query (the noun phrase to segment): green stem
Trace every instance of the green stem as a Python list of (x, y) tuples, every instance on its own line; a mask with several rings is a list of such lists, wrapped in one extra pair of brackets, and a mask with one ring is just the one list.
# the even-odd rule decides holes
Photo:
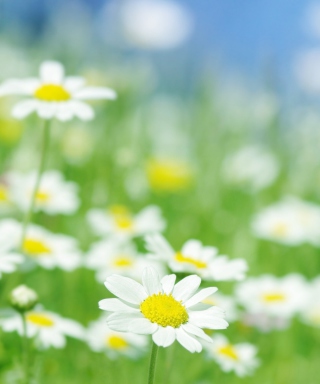
[(29, 349), (28, 345), (27, 328), (27, 324), (26, 320), (25, 315), (24, 313), (21, 313), (23, 327), (22, 344), (22, 351), (23, 371), (24, 376), (23, 379), (23, 384), (29, 384)]
[(49, 136), (50, 130), (50, 120), (45, 120), (43, 128), (43, 138), (41, 156), (37, 174), (36, 178), (36, 182), (32, 194), (30, 205), (28, 209), (23, 222), (21, 239), (20, 246), (20, 250), (23, 251), (23, 247), (26, 235), (28, 224), (31, 222), (33, 213), (35, 206), (36, 200), (36, 196), (40, 185), (41, 179), (44, 169), (46, 157), (47, 150), (49, 142), (50, 134)]
[(154, 343), (153, 343), (152, 347), (150, 363), (149, 370), (148, 380), (148, 384), (152, 384), (154, 383), (155, 371), (157, 355), (159, 347)]

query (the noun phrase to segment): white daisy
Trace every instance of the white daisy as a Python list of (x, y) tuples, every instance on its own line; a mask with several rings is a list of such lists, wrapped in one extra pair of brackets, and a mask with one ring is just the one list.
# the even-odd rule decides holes
[(218, 256), (218, 252), (217, 248), (209, 246), (203, 246), (201, 242), (197, 240), (188, 240), (183, 246), (180, 251), (175, 251), (161, 234), (157, 234), (146, 236), (146, 247), (156, 258), (167, 262), (170, 269), (175, 272), (196, 273), (206, 280), (226, 281), (233, 280), (243, 280), (248, 267), (246, 261), (242, 259), (235, 259), (231, 260), (226, 256), (222, 255)]
[[(70, 336), (82, 340), (85, 336), (85, 332), (83, 326), (71, 319), (64, 318), (57, 314), (46, 310), (39, 306), (25, 314), (27, 326), (27, 337), (35, 337), (37, 347), (46, 349), (50, 347), (59, 348), (63, 348), (66, 344), (66, 336)], [(0, 327), (6, 332), (16, 331), (21, 335), (23, 335), (23, 326), (21, 317), (19, 314), (15, 314), (10, 317), (0, 320)]]
[(0, 96), (9, 95), (15, 95), (30, 96), (27, 100), (22, 101), (14, 106), (12, 113), (15, 118), (22, 119), (35, 111), (40, 118), (47, 119), (56, 118), (62, 121), (66, 121), (71, 119), (77, 117), (83, 120), (91, 120), (94, 116), (93, 109), (82, 100), (112, 99), (116, 99), (116, 94), (112, 89), (101, 87), (89, 87), (85, 86), (85, 80), (80, 77), (65, 77), (64, 68), (59, 62), (51, 61), (44, 61), (40, 67), (40, 74), (39, 78), (28, 78), (23, 80), (17, 79), (6, 80), (0, 87)]
[(304, 323), (314, 327), (320, 328), (320, 277), (317, 277), (308, 285), (306, 299), (302, 306), (299, 314), (301, 319)]
[(275, 157), (270, 153), (264, 149), (257, 146), (249, 146), (242, 148), (226, 158), (223, 165), (224, 176), (229, 183), (247, 188), (252, 191), (256, 191), (264, 189), (273, 183), (278, 175), (279, 171), (279, 165)]
[[(59, 214), (64, 214), (68, 215), (74, 213), (77, 209), (80, 202), (77, 194), (78, 190), (78, 186), (73, 182), (66, 182), (59, 171), (51, 170), (52, 171), (47, 171), (42, 175), (39, 188), (36, 194), (35, 207), (35, 211), (42, 211), (50, 215)], [(37, 174), (35, 170), (25, 175), (17, 173), (12, 173), (10, 176), (10, 187), (12, 198), (18, 207), (23, 210), (28, 210), (36, 182)]]
[(150, 233), (163, 231), (165, 227), (165, 222), (158, 207), (150, 205), (134, 216), (127, 207), (120, 205), (110, 206), (109, 210), (93, 209), (88, 212), (88, 220), (95, 233), (99, 236), (104, 236), (111, 235), (123, 238), (142, 236)]
[(316, 245), (320, 245), (320, 207), (311, 203), (302, 201), (295, 198), (289, 197), (279, 202), (268, 207), (254, 217), (252, 224), (252, 229), (256, 236), (265, 239), (274, 241), (288, 245), (297, 245), (306, 242)]
[(141, 354), (145, 352), (148, 341), (147, 337), (144, 335), (139, 335), (132, 333), (117, 332), (109, 329), (106, 323), (106, 316), (102, 316), (101, 318), (89, 324), (86, 339), (91, 349), (97, 352), (105, 352), (110, 359), (115, 359), (120, 355), (124, 355), (133, 359), (138, 358)]
[(147, 259), (143, 256), (139, 255), (134, 244), (132, 243), (124, 242), (112, 239), (106, 239), (93, 244), (87, 255), (85, 263), (88, 268), (96, 271), (96, 280), (103, 283), (107, 277), (112, 274), (118, 274), (138, 280), (141, 279), (142, 271), (148, 266), (153, 266), (162, 277), (165, 274), (164, 269), (161, 263), (156, 261)]
[(176, 340), (185, 348), (191, 352), (199, 352), (203, 349), (196, 337), (209, 341), (211, 340), (201, 328), (212, 329), (225, 329), (229, 325), (224, 318), (224, 313), (222, 309), (214, 307), (201, 311), (193, 310), (193, 307), (206, 297), (217, 291), (216, 287), (205, 288), (196, 293), (201, 283), (200, 277), (193, 275), (186, 277), (175, 285), (176, 275), (167, 275), (160, 280), (158, 273), (154, 269), (149, 267), (143, 271), (142, 280), (142, 285), (131, 279), (117, 275), (112, 275), (106, 279), (105, 285), (109, 291), (119, 298), (105, 299), (99, 302), (99, 308), (113, 313), (107, 317), (107, 324), (110, 329), (121, 332), (130, 332), (140, 334), (152, 334), (153, 341), (159, 346), (168, 347)]
[[(54, 234), (36, 225), (29, 225), (22, 248), (29, 261), (39, 265), (44, 268), (51, 269), (58, 267), (65, 270), (70, 271), (79, 266), (81, 261), (81, 253), (78, 248), (76, 240), (68, 236), (60, 234)], [(20, 244), (22, 232), (21, 224), (16, 221), (9, 219), (0, 222), (0, 233), (1, 229), (6, 233), (11, 235), (4, 240), (4, 244), (12, 250), (20, 248)]]
[(257, 349), (254, 345), (247, 343), (231, 344), (225, 336), (220, 334), (217, 334), (212, 337), (212, 344), (203, 343), (208, 356), (216, 361), (224, 372), (229, 372), (234, 371), (238, 377), (243, 377), (252, 374), (255, 369), (259, 366), (259, 361), (256, 356), (257, 354)]
[(255, 314), (259, 315), (264, 314), (271, 317), (289, 319), (299, 311), (305, 301), (306, 295), (306, 283), (303, 277), (297, 274), (290, 274), (281, 278), (270, 275), (263, 275), (259, 277), (249, 278), (246, 281), (239, 283), (236, 289), (236, 296), (239, 302), (249, 314)]

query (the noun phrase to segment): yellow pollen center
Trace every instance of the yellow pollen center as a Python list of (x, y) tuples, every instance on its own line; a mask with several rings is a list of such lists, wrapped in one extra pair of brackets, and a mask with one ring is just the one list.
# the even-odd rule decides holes
[(262, 297), (263, 301), (268, 302), (266, 303), (282, 302), (286, 300), (286, 296), (285, 295), (281, 293), (276, 293), (276, 292), (274, 293), (268, 293), (263, 295)]
[(24, 252), (30, 255), (35, 256), (40, 256), (43, 254), (49, 254), (51, 253), (51, 249), (45, 244), (39, 240), (30, 238), (28, 238), (24, 241), (23, 246), (23, 248)]
[(223, 346), (218, 349), (218, 353), (233, 360), (238, 360), (239, 358), (237, 353), (235, 349), (231, 344)]
[(133, 221), (132, 216), (130, 212), (125, 206), (119, 205), (115, 205), (110, 208), (111, 215), (113, 216), (116, 227), (121, 230), (128, 231), (132, 230), (133, 226)]
[(207, 266), (207, 264), (205, 262), (191, 258), (191, 257), (184, 256), (181, 252), (177, 252), (175, 255), (175, 261), (179, 262), (180, 263), (186, 263), (191, 264), (197, 268), (201, 268), (200, 269), (208, 267)]
[(127, 267), (131, 267), (134, 263), (132, 259), (128, 257), (124, 256), (117, 256), (119, 257), (115, 258), (114, 263), (113, 261), (114, 266), (119, 267), (123, 267), (123, 268)]
[(51, 84), (45, 84), (41, 86), (35, 91), (34, 96), (38, 99), (48, 102), (61, 102), (69, 100), (71, 96), (68, 91), (65, 90), (61, 85)]
[(185, 307), (182, 303), (178, 301), (170, 294), (170, 295), (159, 293), (150, 296), (141, 303), (140, 308), (141, 313), (148, 319), (152, 322), (164, 327), (170, 326), (174, 328), (178, 328), (179, 327), (187, 322), (189, 317), (187, 311)]
[(26, 320), (29, 322), (41, 327), (52, 327), (54, 324), (54, 322), (49, 316), (45, 315), (46, 314), (31, 312), (33, 313), (28, 313), (26, 316)]
[(38, 191), (36, 194), (36, 200), (39, 202), (44, 203), (49, 201), (50, 197), (49, 193), (45, 192)]
[(5, 188), (2, 186), (0, 186), (0, 202), (4, 202), (8, 200), (8, 194), (6, 188)]
[(128, 345), (127, 341), (123, 338), (114, 334), (106, 339), (106, 345), (113, 349), (120, 350), (126, 349), (128, 346)]
[(286, 224), (284, 223), (277, 223), (274, 227), (272, 231), (274, 235), (278, 237), (282, 237), (286, 236), (288, 232), (288, 228)]

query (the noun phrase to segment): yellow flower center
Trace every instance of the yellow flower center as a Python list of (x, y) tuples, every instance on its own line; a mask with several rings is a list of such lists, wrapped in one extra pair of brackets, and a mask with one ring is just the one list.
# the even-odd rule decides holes
[(152, 322), (164, 327), (170, 326), (174, 328), (178, 328), (179, 327), (187, 322), (189, 317), (187, 311), (185, 307), (182, 303), (178, 301), (170, 294), (170, 295), (159, 293), (150, 296), (141, 303), (140, 308), (141, 313), (148, 319)]
[(4, 186), (0, 186), (0, 202), (4, 202), (8, 201), (8, 194), (7, 190)]
[(34, 96), (38, 99), (48, 102), (61, 102), (69, 100), (71, 97), (70, 93), (64, 89), (61, 85), (51, 84), (45, 84), (41, 86), (35, 91)]
[(208, 267), (206, 266), (208, 265), (204, 262), (190, 257), (184, 256), (181, 252), (177, 252), (175, 255), (175, 261), (179, 262), (180, 263), (187, 263), (192, 265), (196, 267), (196, 268), (200, 268), (200, 269)]
[(26, 320), (29, 322), (41, 327), (51, 327), (54, 325), (54, 321), (47, 315), (41, 313), (31, 312), (33, 313), (28, 313), (26, 316)]
[(268, 302), (266, 303), (282, 302), (286, 300), (286, 296), (282, 293), (279, 293), (276, 292), (272, 293), (268, 293), (263, 295), (262, 297), (263, 301)]
[(46, 192), (44, 192), (38, 191), (36, 194), (36, 200), (41, 203), (47, 203), (50, 198), (50, 194)]
[(223, 346), (218, 349), (218, 353), (233, 360), (238, 360), (239, 358), (237, 353), (235, 349), (232, 345), (228, 344), (228, 345)]
[(281, 237), (279, 238), (284, 237), (286, 236), (288, 232), (288, 228), (287, 224), (283, 223), (277, 223), (273, 228), (272, 233), (273, 231), (274, 236)]
[(116, 227), (120, 230), (129, 231), (133, 229), (133, 221), (132, 216), (130, 212), (125, 206), (119, 205), (115, 205), (110, 208), (111, 215), (113, 216)]
[(46, 244), (39, 240), (30, 238), (26, 238), (24, 242), (23, 247), (24, 252), (30, 255), (35, 256), (40, 256), (43, 254), (50, 254), (51, 250)]
[(188, 188), (192, 181), (193, 176), (190, 168), (187, 164), (177, 160), (159, 160), (155, 159), (150, 161), (147, 165), (147, 175), (150, 185), (154, 190), (167, 191), (177, 191)]
[(114, 266), (119, 267), (124, 267), (122, 268), (131, 267), (134, 263), (134, 261), (130, 257), (119, 255), (121, 256), (116, 257), (114, 261), (113, 262)]
[(107, 346), (108, 346), (113, 349), (120, 350), (126, 349), (128, 346), (128, 345), (127, 341), (123, 338), (119, 336), (115, 335), (111, 335), (113, 336), (107, 337), (106, 342)]

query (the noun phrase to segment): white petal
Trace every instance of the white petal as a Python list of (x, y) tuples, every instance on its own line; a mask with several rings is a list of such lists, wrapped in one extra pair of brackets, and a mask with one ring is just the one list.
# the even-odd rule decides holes
[(189, 311), (189, 322), (192, 324), (197, 326), (201, 328), (216, 329), (226, 329), (229, 325), (227, 321), (223, 318), (224, 316), (224, 311), (217, 307), (212, 307), (208, 309), (201, 311)]
[(172, 274), (171, 275), (167, 275), (162, 278), (161, 281), (162, 288), (164, 293), (169, 294), (171, 293), (174, 287), (175, 282), (176, 278), (176, 275)]
[(73, 100), (68, 103), (73, 112), (74, 115), (81, 119), (85, 121), (90, 120), (94, 118), (94, 112), (91, 106), (81, 101), (75, 100)]
[(110, 275), (106, 280), (105, 285), (107, 289), (115, 295), (127, 302), (135, 304), (139, 304), (147, 298), (147, 295), (141, 284), (138, 283), (132, 279), (117, 275)]
[(187, 300), (198, 288), (201, 282), (201, 278), (195, 275), (190, 275), (182, 280), (176, 284), (173, 290), (173, 295), (178, 301), (182, 300), (183, 302)]
[(72, 93), (83, 87), (85, 83), (85, 79), (81, 77), (71, 76), (67, 76), (69, 77), (66, 77), (63, 84), (64, 88), (71, 93)]
[(204, 299), (206, 298), (217, 291), (219, 289), (215, 287), (209, 287), (201, 290), (193, 296), (184, 304), (187, 308), (192, 306), (200, 302)]
[(158, 273), (155, 269), (151, 267), (148, 267), (143, 270), (142, 279), (143, 285), (148, 295), (152, 295), (155, 293), (160, 293), (161, 291), (161, 287)]
[(100, 309), (112, 312), (121, 311), (138, 311), (138, 309), (130, 307), (118, 299), (112, 298), (110, 299), (106, 299), (100, 300), (98, 304)]
[(211, 343), (212, 343), (212, 339), (200, 328), (192, 324), (188, 323), (183, 325), (182, 326), (182, 327), (187, 333), (192, 334), (205, 340)]
[(202, 346), (199, 341), (190, 336), (189, 336), (181, 327), (176, 330), (176, 337), (178, 342), (185, 348), (192, 353), (197, 352), (201, 352), (202, 348)]
[(156, 324), (149, 321), (148, 319), (144, 318), (138, 319), (132, 319), (128, 328), (128, 332), (130, 332), (140, 334), (152, 334), (157, 331), (157, 330), (159, 326)]
[(154, 342), (159, 346), (163, 347), (167, 347), (169, 346), (174, 342), (176, 338), (176, 334), (175, 329), (169, 326), (164, 328), (159, 326), (158, 330), (154, 333), (152, 337)]
[(117, 312), (110, 315), (106, 320), (107, 325), (112, 329), (117, 331), (124, 332), (128, 332), (129, 327), (133, 320), (142, 319), (144, 319), (143, 315), (139, 312), (131, 312), (127, 311), (129, 312)]
[(61, 63), (54, 61), (46, 61), (41, 64), (40, 69), (40, 77), (43, 83), (50, 84), (61, 84), (63, 80), (64, 76), (64, 68)]
[(37, 112), (40, 117), (44, 119), (50, 119), (54, 117), (56, 113), (57, 109), (57, 107), (56, 103), (52, 102), (38, 102), (37, 108)]
[(17, 118), (18, 119), (22, 119), (27, 116), (31, 113), (37, 110), (38, 102), (34, 100), (24, 100), (26, 101), (22, 101), (16, 104), (13, 109), (12, 112), (13, 117)]
[(84, 100), (88, 100), (107, 99), (116, 99), (117, 95), (115, 91), (111, 89), (103, 87), (86, 87), (76, 92), (73, 96), (75, 99)]

